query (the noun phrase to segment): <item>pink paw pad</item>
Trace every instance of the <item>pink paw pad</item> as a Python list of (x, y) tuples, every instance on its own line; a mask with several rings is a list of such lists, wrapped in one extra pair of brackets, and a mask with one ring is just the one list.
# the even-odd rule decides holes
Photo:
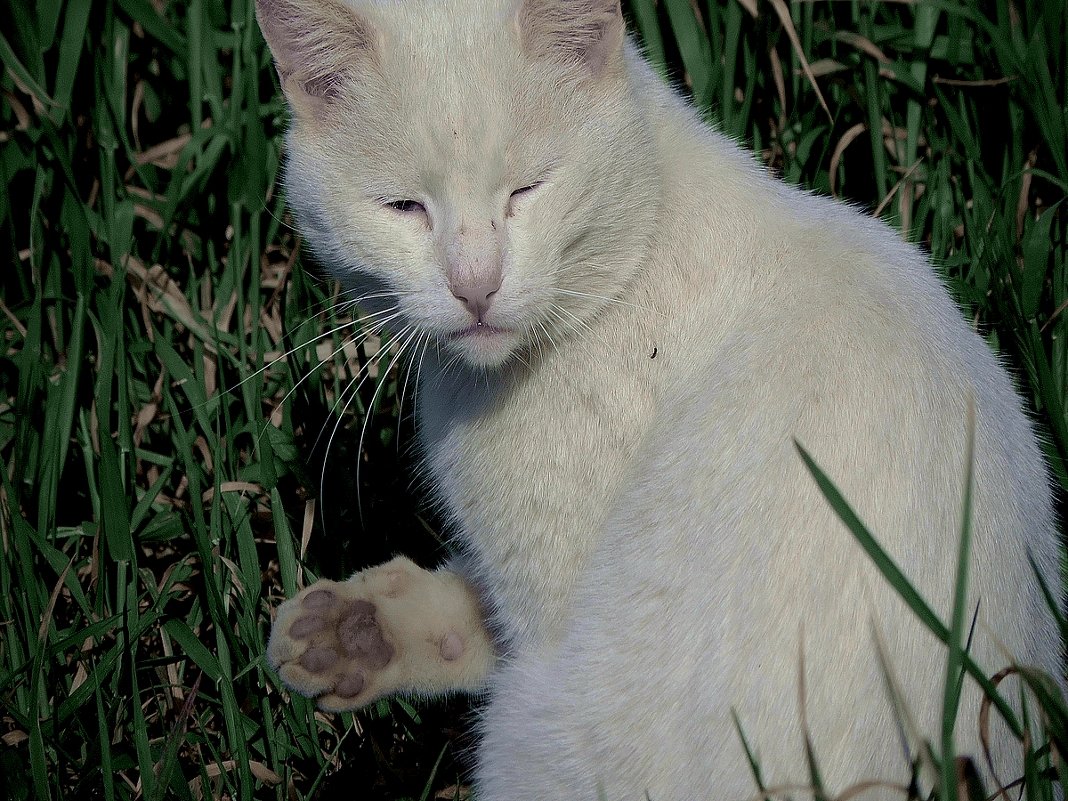
[(312, 615), (306, 615), (297, 619), (291, 626), (289, 630), (289, 637), (296, 639), (305, 639), (323, 629), (327, 624), (327, 619)]
[(377, 608), (373, 603), (363, 600), (357, 600), (352, 602), (348, 611), (342, 618), (337, 628), (337, 634), (340, 646), (347, 655), (358, 660), (371, 669), (381, 669), (390, 662), (394, 654), (394, 648), (384, 638), (376, 616)]
[(342, 698), (354, 698), (359, 695), (363, 688), (365, 683), (365, 678), (360, 672), (353, 672), (341, 679), (336, 685), (333, 693)]
[(408, 587), (409, 582), (407, 574), (399, 570), (393, 570), (386, 573), (386, 586), (385, 595), (390, 598), (395, 598), (403, 594)]
[(454, 661), (462, 656), (464, 649), (463, 641), (459, 634), (451, 632), (444, 637), (439, 646), (439, 650), (443, 659), (447, 661)]
[(324, 589), (318, 589), (312, 591), (305, 595), (301, 602), (304, 607), (310, 610), (321, 611), (327, 609), (332, 606), (337, 602), (337, 596), (332, 590)]
[(326, 647), (313, 647), (308, 650), (300, 657), (300, 665), (310, 672), (318, 674), (332, 667), (336, 662), (339, 655), (333, 649)]

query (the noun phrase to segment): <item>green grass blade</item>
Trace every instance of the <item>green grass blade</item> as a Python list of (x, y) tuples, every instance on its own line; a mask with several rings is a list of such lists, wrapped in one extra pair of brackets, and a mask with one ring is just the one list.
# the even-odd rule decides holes
[(942, 798), (953, 798), (957, 791), (957, 776), (948, 767), (956, 764), (954, 734), (960, 699), (962, 664), (965, 652), (964, 643), (964, 628), (967, 603), (968, 571), (971, 552), (975, 425), (974, 401), (969, 400), (968, 408), (967, 439), (965, 453), (965, 477), (960, 529), (960, 539), (947, 654), (941, 722)]
[[(830, 480), (801, 445), (795, 441), (795, 447), (823, 495), (837, 515), (864, 550), (875, 566), (923, 624), (929, 630), (945, 644), (949, 644), (951, 632), (940, 620), (920, 594), (913, 586), (867, 528)], [(986, 675), (966, 653), (960, 653), (961, 666), (980, 686), (1017, 737), (1023, 737), (1023, 731), (1015, 714)]]

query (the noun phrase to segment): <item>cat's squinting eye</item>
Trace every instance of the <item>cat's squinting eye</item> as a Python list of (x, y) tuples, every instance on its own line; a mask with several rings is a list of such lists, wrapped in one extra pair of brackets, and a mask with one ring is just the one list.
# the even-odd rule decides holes
[(522, 187), (514, 191), (510, 194), (507, 209), (507, 216), (512, 217), (515, 212), (515, 203), (523, 199), (529, 195), (544, 182), (538, 181)]
[(388, 201), (383, 204), (393, 210), (403, 213), (414, 213), (419, 212), (425, 214), (426, 210), (422, 203), (412, 200), (397, 200), (393, 201)]
[(510, 196), (511, 199), (516, 199), (530, 193), (541, 185), (541, 180), (520, 188), (512, 192)]

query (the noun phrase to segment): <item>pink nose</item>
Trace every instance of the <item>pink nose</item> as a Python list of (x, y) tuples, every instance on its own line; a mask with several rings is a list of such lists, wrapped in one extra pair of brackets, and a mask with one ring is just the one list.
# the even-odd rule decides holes
[(492, 302), (492, 298), (501, 287), (501, 279), (498, 275), (484, 280), (450, 283), (450, 291), (457, 299), (461, 300), (474, 317), (481, 321)]

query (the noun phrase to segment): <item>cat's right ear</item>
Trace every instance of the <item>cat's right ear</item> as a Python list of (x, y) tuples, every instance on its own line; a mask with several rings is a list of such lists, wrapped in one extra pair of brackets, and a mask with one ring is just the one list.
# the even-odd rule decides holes
[(273, 56), (282, 88), (295, 112), (316, 115), (339, 97), (341, 83), (362, 63), (374, 58), (377, 36), (373, 26), (351, 9), (336, 0), (256, 0), (256, 14), (260, 28)]
[(530, 53), (570, 65), (580, 65), (595, 76), (600, 75), (621, 52), (624, 35), (624, 24), (619, 0), (521, 0), (518, 11), (518, 25), (525, 49)]

